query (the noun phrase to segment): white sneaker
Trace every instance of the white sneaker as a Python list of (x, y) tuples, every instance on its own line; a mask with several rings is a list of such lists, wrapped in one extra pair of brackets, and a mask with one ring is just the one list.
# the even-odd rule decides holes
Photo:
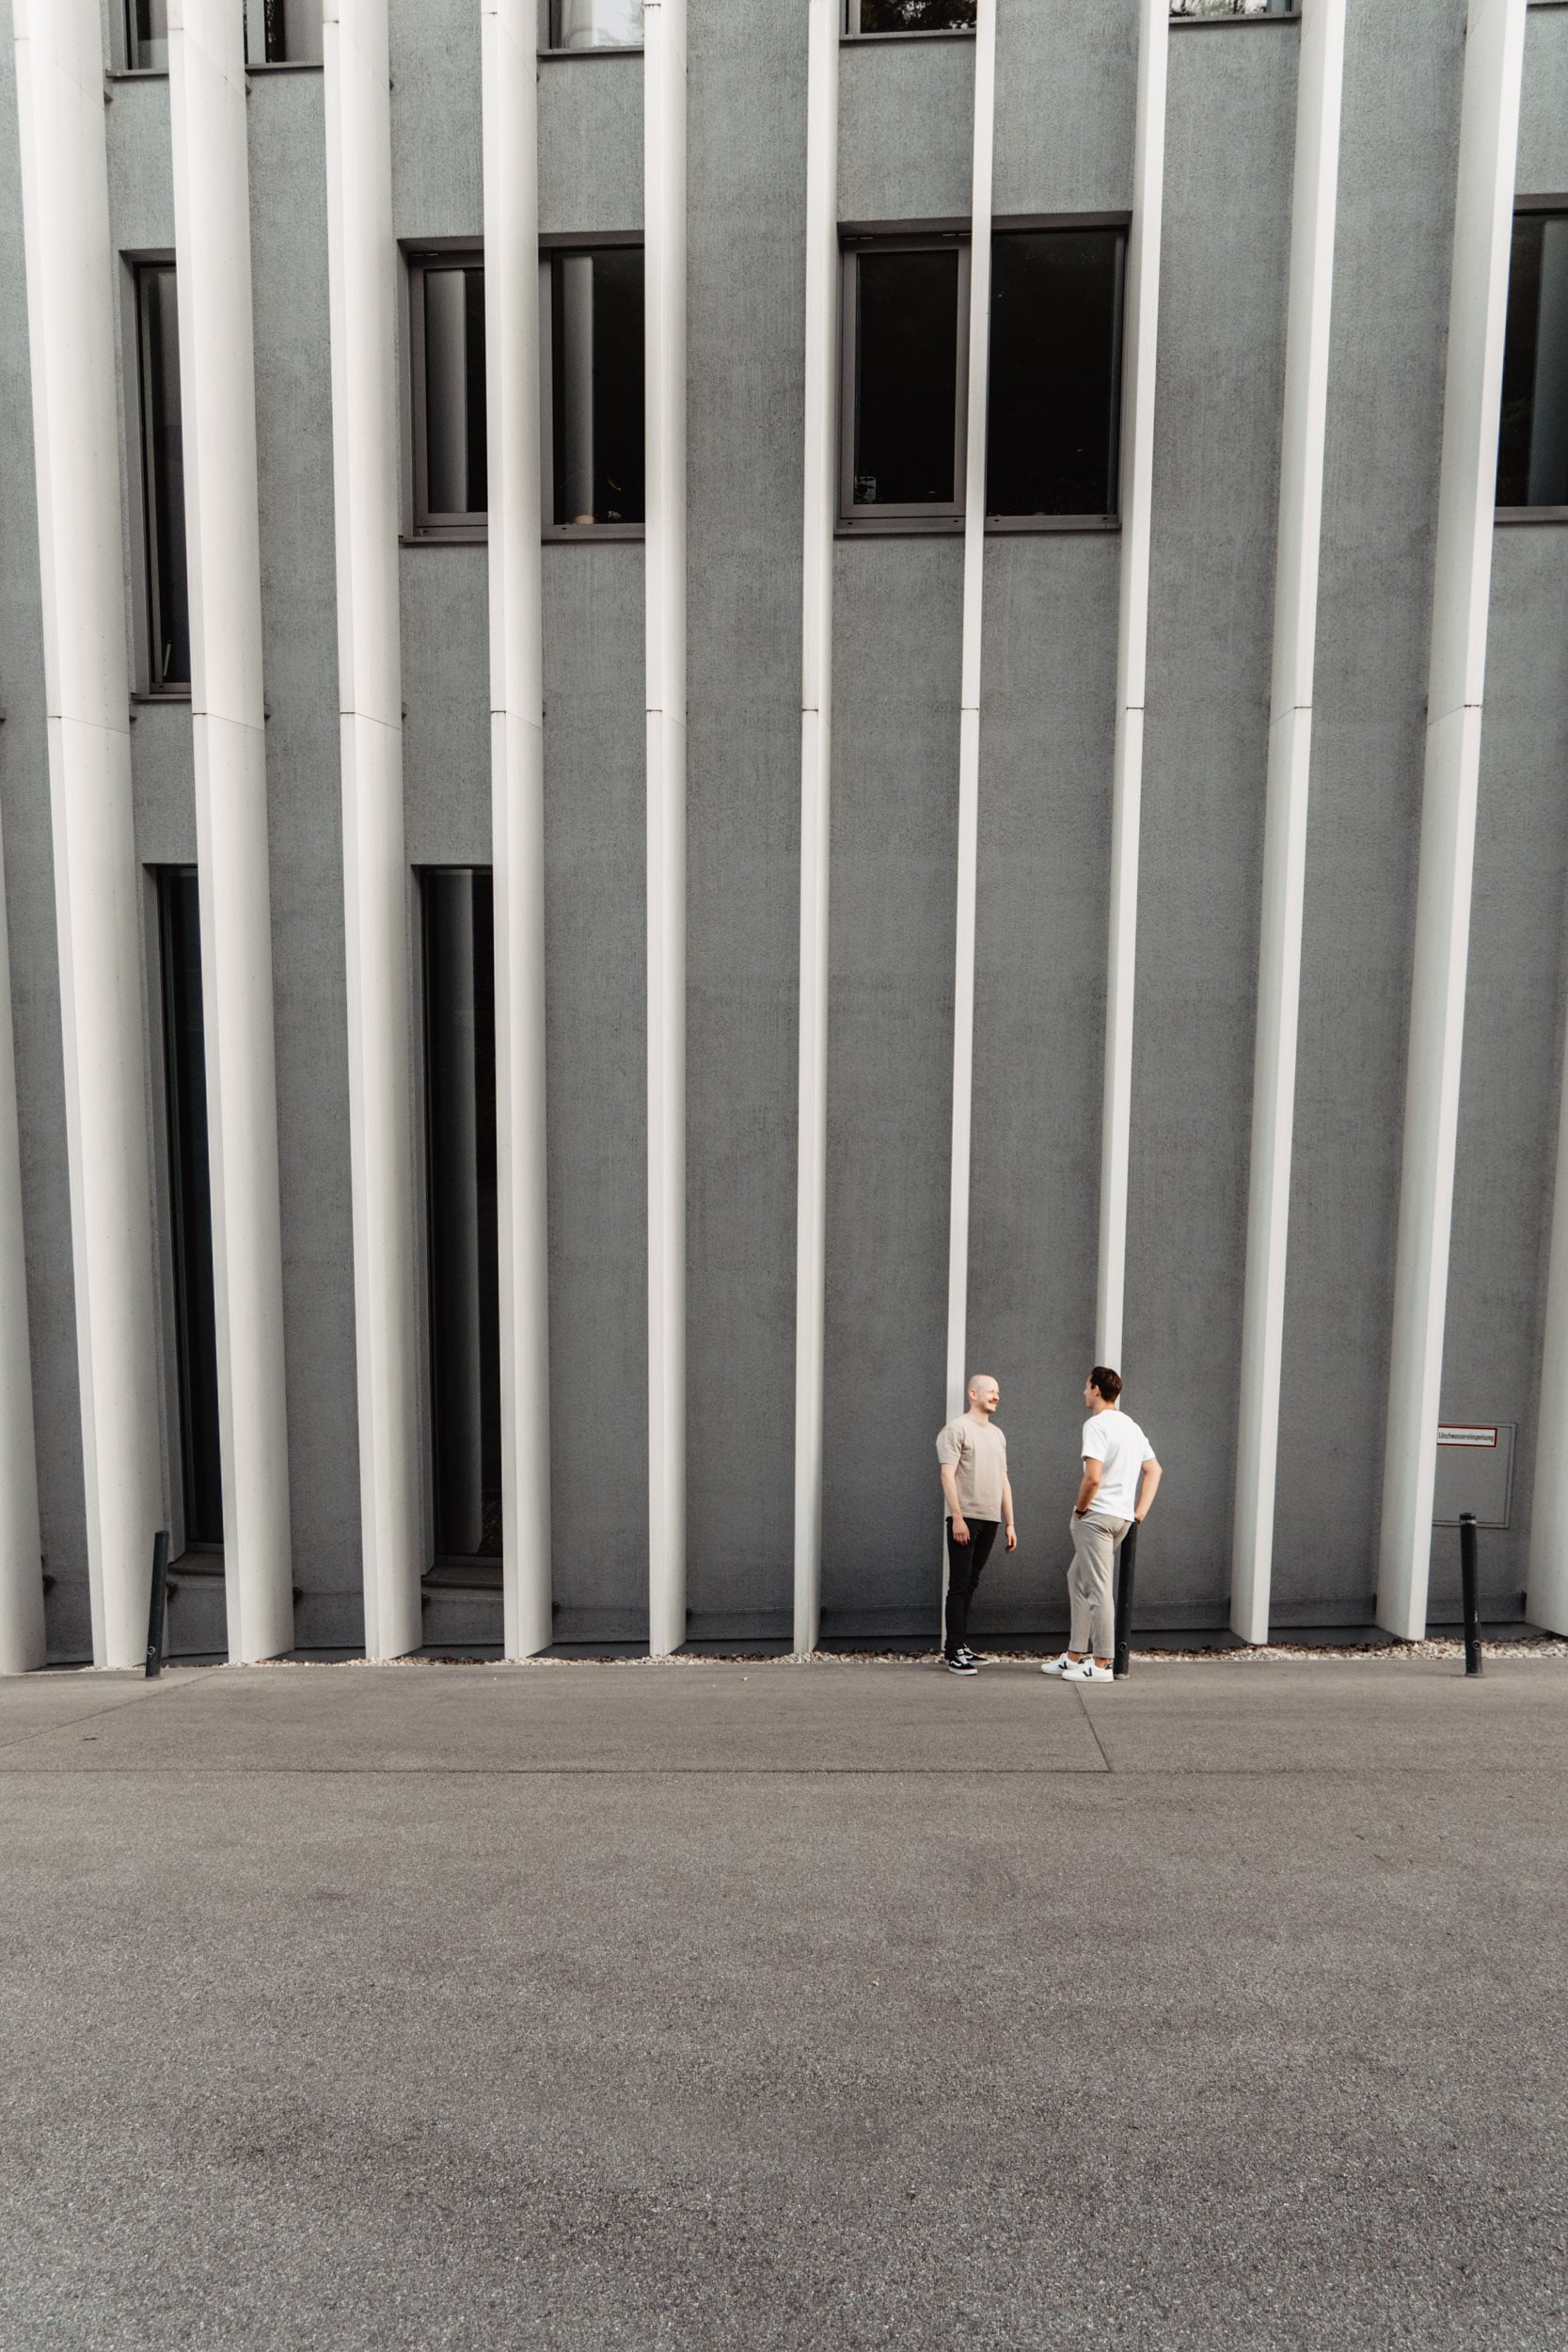
[(1088, 1657), (1075, 1663), (1069, 1663), (1062, 1668), (1062, 1678), (1068, 1680), (1108, 1683), (1114, 1680), (1113, 1668), (1101, 1666)]
[(1065, 1651), (1056, 1658), (1046, 1661), (1040, 1667), (1041, 1674), (1052, 1677), (1059, 1677), (1064, 1675), (1074, 1663), (1069, 1653)]

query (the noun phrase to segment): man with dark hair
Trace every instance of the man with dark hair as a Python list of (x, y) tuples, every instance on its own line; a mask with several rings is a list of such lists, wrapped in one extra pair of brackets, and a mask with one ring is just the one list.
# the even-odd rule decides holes
[(1096, 1365), (1085, 1381), (1084, 1400), (1089, 1415), (1083, 1431), (1081, 1482), (1071, 1522), (1073, 1559), (1068, 1573), (1070, 1616), (1069, 1646), (1060, 1657), (1045, 1663), (1041, 1672), (1069, 1680), (1111, 1681), (1114, 1632), (1112, 1577), (1115, 1552), (1132, 1524), (1148, 1517), (1163, 1472), (1145, 1432), (1119, 1406), (1123, 1382), (1113, 1368)]
[(936, 1443), (942, 1489), (947, 1513), (948, 1582), (944, 1612), (944, 1655), (948, 1671), (965, 1677), (978, 1671), (965, 1638), (969, 1610), (975, 1586), (1001, 1526), (1006, 1525), (1006, 1551), (1014, 1551), (1018, 1542), (1005, 1438), (992, 1420), (999, 1403), (999, 1387), (992, 1376), (975, 1374), (967, 1384), (968, 1410), (940, 1430)]

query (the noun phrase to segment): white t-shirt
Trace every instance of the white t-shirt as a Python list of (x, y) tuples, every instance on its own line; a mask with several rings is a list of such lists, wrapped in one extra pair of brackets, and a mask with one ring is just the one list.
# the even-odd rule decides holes
[(1116, 1407), (1090, 1416), (1083, 1427), (1082, 1454), (1086, 1460), (1100, 1460), (1103, 1465), (1101, 1483), (1086, 1516), (1092, 1519), (1132, 1520), (1143, 1466), (1155, 1458), (1154, 1450), (1141, 1426)]

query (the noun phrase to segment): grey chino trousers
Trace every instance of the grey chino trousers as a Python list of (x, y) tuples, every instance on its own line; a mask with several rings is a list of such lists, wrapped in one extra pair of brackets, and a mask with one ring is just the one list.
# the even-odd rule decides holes
[(1074, 1554), (1068, 1575), (1070, 1613), (1069, 1650), (1104, 1660), (1112, 1657), (1114, 1639), (1113, 1565), (1115, 1552), (1132, 1523), (1127, 1520), (1089, 1517), (1080, 1519), (1074, 1515), (1069, 1522)]

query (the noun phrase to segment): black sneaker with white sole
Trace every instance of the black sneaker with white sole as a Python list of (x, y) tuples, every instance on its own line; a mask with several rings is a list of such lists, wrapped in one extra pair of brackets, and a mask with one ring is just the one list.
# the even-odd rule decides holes
[(961, 1651), (949, 1657), (945, 1661), (947, 1671), (953, 1674), (970, 1676), (977, 1674), (978, 1668), (972, 1655), (965, 1651)]

